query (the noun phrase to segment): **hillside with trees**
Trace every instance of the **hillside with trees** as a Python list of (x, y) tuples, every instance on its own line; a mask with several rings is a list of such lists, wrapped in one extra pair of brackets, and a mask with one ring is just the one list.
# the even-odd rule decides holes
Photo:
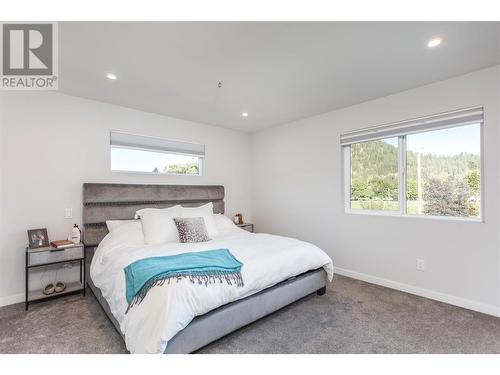
[[(479, 216), (480, 182), (480, 156), (475, 154), (463, 153), (456, 155), (446, 155), (420, 154), (423, 207), (423, 213), (432, 215), (471, 216)], [(392, 209), (397, 209), (398, 191), (398, 170), (397, 166), (398, 154), (397, 147), (382, 141), (374, 141), (351, 145), (351, 169), (352, 175), (351, 200), (358, 203), (359, 208)], [(416, 210), (418, 197), (417, 166), (418, 153), (411, 151), (407, 151), (407, 195), (409, 211)]]

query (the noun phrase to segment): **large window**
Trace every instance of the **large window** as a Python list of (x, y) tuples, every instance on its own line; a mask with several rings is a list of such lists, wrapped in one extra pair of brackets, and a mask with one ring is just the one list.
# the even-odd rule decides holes
[(204, 145), (169, 140), (135, 135), (113, 131), (110, 135), (111, 161), (111, 171), (120, 171), (165, 174), (196, 175), (202, 175), (202, 163), (205, 153)]
[(351, 212), (370, 213), (377, 213), (481, 219), (481, 189), (482, 169), (481, 154), (483, 114), (482, 108), (472, 108), (424, 118), (371, 128), (341, 135), (341, 143), (344, 149), (346, 209)]

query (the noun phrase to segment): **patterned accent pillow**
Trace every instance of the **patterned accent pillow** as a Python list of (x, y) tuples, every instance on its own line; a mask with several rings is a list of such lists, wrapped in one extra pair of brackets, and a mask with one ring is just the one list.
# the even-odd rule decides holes
[(173, 218), (179, 234), (179, 238), (181, 243), (190, 243), (205, 242), (210, 240), (203, 217), (187, 218), (179, 218), (175, 217), (177, 218)]

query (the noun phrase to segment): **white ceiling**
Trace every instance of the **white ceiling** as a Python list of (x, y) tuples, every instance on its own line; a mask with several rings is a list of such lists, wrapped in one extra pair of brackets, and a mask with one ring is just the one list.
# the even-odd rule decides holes
[[(106, 22), (102, 23), (59, 23), (60, 92), (184, 119), (247, 131), (253, 131), (347, 106), (469, 72), (500, 63), (500, 23), (442, 22), (385, 23), (294, 22), (246, 23), (193, 23), (165, 22), (155, 23), (129, 22), (123, 23)], [(440, 47), (429, 49), (425, 44), (435, 35), (445, 39)], [(104, 77), (107, 72), (114, 72), (119, 78), (113, 82)], [(248, 112), (250, 117), (242, 118), (241, 112)], [(220, 80), (223, 88), (216, 88)]]

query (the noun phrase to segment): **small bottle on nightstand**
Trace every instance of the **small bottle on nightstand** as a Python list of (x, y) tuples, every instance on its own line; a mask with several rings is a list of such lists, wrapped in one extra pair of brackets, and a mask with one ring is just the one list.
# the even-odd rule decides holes
[(71, 231), (68, 240), (69, 240), (76, 244), (80, 243), (81, 239), (81, 233), (79, 228), (77, 224), (74, 224), (74, 226)]

